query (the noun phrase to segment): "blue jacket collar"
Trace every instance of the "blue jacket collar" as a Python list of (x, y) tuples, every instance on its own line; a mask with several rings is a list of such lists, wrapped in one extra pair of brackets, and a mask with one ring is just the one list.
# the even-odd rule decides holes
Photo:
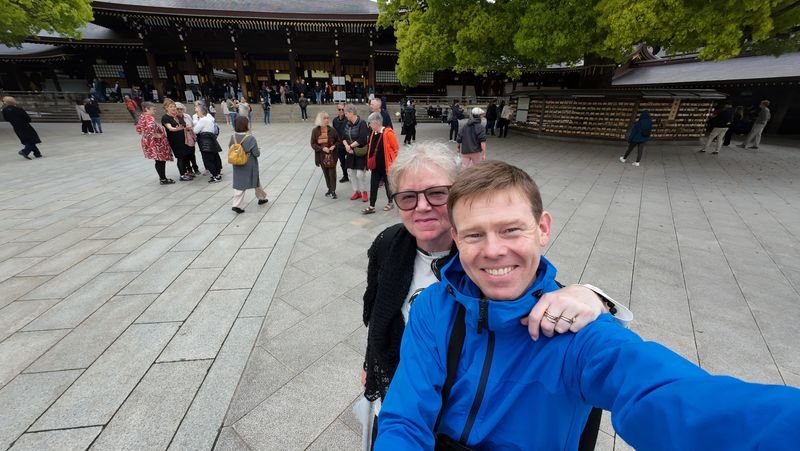
[(468, 276), (464, 270), (459, 258), (455, 257), (442, 270), (442, 283), (446, 284), (448, 294), (465, 307), (466, 311), (465, 320), (468, 328), (475, 328), (480, 332), (485, 328), (494, 331), (521, 327), (519, 320), (530, 312), (543, 293), (557, 290), (559, 286), (555, 280), (557, 270), (546, 258), (541, 257), (534, 282), (518, 299), (507, 301), (500, 301), (483, 298), (479, 288)]

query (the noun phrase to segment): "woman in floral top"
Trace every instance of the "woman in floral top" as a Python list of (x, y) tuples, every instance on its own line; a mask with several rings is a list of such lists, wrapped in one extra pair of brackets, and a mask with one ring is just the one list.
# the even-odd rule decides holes
[(164, 185), (175, 183), (175, 180), (166, 178), (165, 169), (166, 161), (172, 161), (173, 157), (171, 149), (166, 137), (165, 129), (154, 118), (155, 107), (153, 103), (149, 102), (144, 102), (142, 106), (143, 111), (136, 125), (136, 130), (141, 136), (141, 145), (145, 158), (155, 160), (155, 167), (160, 179), (160, 184)]

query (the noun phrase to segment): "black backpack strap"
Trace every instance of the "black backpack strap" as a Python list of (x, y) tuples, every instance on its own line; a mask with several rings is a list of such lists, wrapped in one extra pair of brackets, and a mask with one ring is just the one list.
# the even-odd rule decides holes
[(455, 380), (458, 365), (465, 338), (466, 331), (465, 316), (465, 308), (459, 303), (455, 322), (453, 326), (448, 344), (447, 359), (447, 374), (444, 385), (442, 389), (442, 404), (434, 428), (434, 435), (438, 429), (445, 409), (446, 403)]

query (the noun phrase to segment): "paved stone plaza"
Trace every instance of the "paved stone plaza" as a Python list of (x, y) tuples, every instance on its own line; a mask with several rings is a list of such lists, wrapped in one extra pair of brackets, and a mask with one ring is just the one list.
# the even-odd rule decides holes
[[(35, 124), (44, 142), (42, 160), (26, 161), (15, 154), (20, 147), (7, 122), (0, 125), (0, 335), (0, 449), (26, 450), (217, 449), (360, 449), (360, 428), (349, 412), (360, 391), (359, 377), (366, 337), (361, 320), (361, 297), (365, 286), (366, 250), (377, 232), (397, 220), (397, 211), (361, 216), (362, 202), (349, 201), (350, 184), (338, 187), (339, 200), (329, 200), (308, 144), (312, 123), (256, 125), (255, 134), (262, 146), (261, 174), (271, 202), (258, 207), (250, 190), (244, 215), (230, 211), (230, 166), (224, 167), (225, 184), (207, 184), (206, 178), (160, 187), (152, 162), (144, 159), (130, 124), (107, 124), (103, 135), (82, 136), (78, 124)], [(767, 138), (759, 151), (725, 148), (720, 155), (696, 154), (697, 144), (650, 144), (639, 169), (617, 161), (624, 144), (552, 140), (512, 134), (507, 140), (491, 139), (489, 155), (527, 168), (541, 186), (546, 207), (554, 216), (553, 238), (546, 255), (560, 268), (560, 282), (591, 282), (629, 306), (636, 315), (632, 328), (646, 338), (658, 340), (711, 372), (732, 374), (753, 381), (800, 386), (800, 152), (800, 142)], [(627, 445), (615, 437), (606, 414), (597, 449), (627, 449)], [(447, 127), (441, 124), (421, 124), (417, 138), (446, 141)], [(168, 176), (178, 179), (174, 163), (168, 166)], [(230, 127), (223, 126), (224, 146)], [(386, 204), (381, 192), (377, 206)]]

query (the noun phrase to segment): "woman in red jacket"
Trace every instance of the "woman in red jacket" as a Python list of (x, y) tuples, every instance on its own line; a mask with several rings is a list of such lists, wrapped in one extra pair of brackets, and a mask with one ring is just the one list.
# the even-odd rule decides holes
[(145, 158), (155, 160), (155, 167), (160, 179), (160, 184), (164, 185), (176, 183), (175, 181), (166, 177), (165, 169), (166, 161), (173, 161), (172, 151), (166, 137), (166, 133), (163, 127), (154, 119), (155, 105), (150, 102), (143, 102), (143, 112), (140, 116), (136, 126), (136, 130), (141, 136), (141, 145)]
[(368, 140), (367, 166), (371, 173), (371, 191), (369, 199), (370, 206), (362, 210), (363, 215), (375, 213), (375, 205), (380, 183), (383, 182), (386, 192), (388, 202), (383, 211), (390, 211), (394, 206), (387, 175), (399, 151), (399, 144), (392, 128), (382, 126), (383, 118), (379, 112), (368, 115), (368, 124), (372, 131)]

